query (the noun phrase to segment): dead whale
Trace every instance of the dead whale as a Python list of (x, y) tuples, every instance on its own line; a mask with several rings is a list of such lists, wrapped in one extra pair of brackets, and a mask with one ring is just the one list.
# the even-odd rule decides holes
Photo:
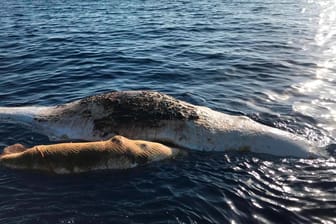
[(133, 139), (140, 139), (163, 143), (167, 145), (194, 150), (213, 151), (225, 151), (230, 150), (249, 151), (257, 153), (263, 153), (280, 156), (309, 157), (318, 153), (313, 145), (304, 138), (285, 131), (264, 125), (244, 116), (234, 116), (215, 111), (206, 107), (196, 106), (161, 93), (152, 91), (123, 91), (119, 92), (113, 92), (92, 96), (62, 105), (46, 107), (33, 106), (29, 107), (0, 107), (0, 120), (20, 122), (31, 126), (34, 131), (47, 135), (52, 140), (65, 140), (80, 139), (90, 141), (104, 140), (116, 135), (121, 135)]
[(22, 144), (16, 144), (5, 148), (3, 153), (0, 157), (0, 165), (13, 169), (42, 171), (59, 174), (78, 173), (86, 172), (96, 170), (119, 169), (127, 169), (176, 156), (181, 150), (163, 145), (158, 143), (139, 140), (133, 140), (120, 136), (116, 136), (108, 140), (104, 141), (77, 143), (64, 143), (49, 145), (41, 145), (26, 149)]

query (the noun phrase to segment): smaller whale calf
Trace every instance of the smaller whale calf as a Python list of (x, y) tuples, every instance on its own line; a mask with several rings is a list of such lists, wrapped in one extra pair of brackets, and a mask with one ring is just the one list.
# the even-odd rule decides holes
[(104, 141), (77, 143), (63, 143), (48, 145), (39, 145), (28, 149), (19, 143), (5, 148), (2, 155), (0, 155), (0, 165), (13, 169), (26, 170), (31, 170), (44, 171), (57, 174), (82, 173), (95, 170), (116, 169), (126, 169), (173, 157), (180, 153), (181, 150), (163, 145), (159, 143), (139, 140), (132, 140), (122, 136), (115, 136), (112, 138)]

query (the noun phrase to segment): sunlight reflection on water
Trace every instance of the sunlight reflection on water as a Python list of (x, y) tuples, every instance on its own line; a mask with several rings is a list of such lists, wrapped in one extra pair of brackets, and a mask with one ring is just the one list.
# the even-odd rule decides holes
[(293, 109), (303, 114), (318, 118), (318, 126), (328, 131), (334, 138), (336, 134), (336, 101), (334, 97), (336, 94), (335, 88), (336, 54), (336, 1), (319, 1), (320, 13), (315, 39), (315, 44), (320, 55), (317, 63), (314, 80), (304, 82), (298, 85), (298, 91), (308, 96), (311, 101), (301, 102), (297, 102), (293, 105)]
[[(285, 0), (199, 1), (183, 0), (171, 1), (141, 0), (127, 1), (113, 0), (91, 1), (87, 0), (55, 1), (8, 0), (2, 2), (0, 9), (0, 88), (1, 106), (44, 105), (57, 105), (91, 95), (113, 90), (150, 89), (163, 92), (186, 101), (236, 115), (247, 115), (263, 123), (314, 139), (322, 140), (326, 136), (335, 137), (335, 65), (336, 55), (335, 32), (335, 1), (301, 0), (297, 1)], [(117, 172), (103, 172), (58, 177), (0, 169), (0, 223), (250, 223), (335, 223), (336, 181), (335, 150), (328, 148), (331, 156), (317, 159), (276, 158), (266, 155), (224, 152), (216, 153), (191, 152), (189, 156), (132, 170)], [(1, 149), (8, 145), (20, 142), (27, 145), (50, 144), (46, 136), (35, 134), (31, 129), (12, 124), (0, 124)]]
[[(335, 98), (336, 92), (335, 88), (336, 84), (336, 2), (331, 0), (323, 1), (308, 1), (310, 6), (302, 9), (300, 13), (309, 13), (318, 12), (318, 16), (316, 20), (311, 20), (311, 26), (315, 26), (314, 30), (316, 33), (314, 39), (310, 42), (305, 43), (302, 48), (308, 55), (312, 55), (316, 64), (315, 68), (310, 68), (303, 69), (302, 73), (307, 75), (307, 79), (293, 84), (290, 89), (285, 90), (282, 94), (269, 91), (267, 93), (269, 100), (287, 102), (292, 104), (293, 111), (315, 119), (318, 127), (326, 132), (328, 136), (320, 141), (320, 145), (325, 145), (335, 140), (336, 132), (336, 100)], [(308, 137), (310, 134), (308, 132), (304, 134)]]

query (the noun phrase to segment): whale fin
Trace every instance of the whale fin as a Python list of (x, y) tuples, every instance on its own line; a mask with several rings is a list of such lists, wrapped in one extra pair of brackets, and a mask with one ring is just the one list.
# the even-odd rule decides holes
[(17, 143), (17, 144), (12, 145), (8, 146), (5, 148), (4, 149), (2, 154), (1, 155), (1, 156), (10, 154), (15, 153), (17, 153), (25, 151), (27, 149), (24, 145), (20, 144)]

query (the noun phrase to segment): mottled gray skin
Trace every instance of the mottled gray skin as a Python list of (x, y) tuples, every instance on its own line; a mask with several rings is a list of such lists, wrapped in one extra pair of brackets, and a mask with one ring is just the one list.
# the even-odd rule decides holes
[[(121, 135), (129, 137), (141, 137), (140, 133), (133, 133), (135, 128), (140, 132), (150, 130), (157, 130), (157, 135), (144, 139), (151, 140), (156, 140), (160, 142), (168, 141), (170, 144), (174, 144), (174, 141), (161, 137), (159, 130), (164, 129), (169, 121), (180, 122), (182, 126), (185, 121), (197, 121), (199, 118), (195, 106), (158, 92), (144, 91), (124, 91), (122, 92), (112, 92), (105, 94), (92, 96), (67, 104), (56, 107), (53, 112), (34, 118), (39, 123), (57, 123), (68, 118), (77, 120), (79, 116), (81, 121), (86, 121), (93, 124), (93, 132), (95, 136), (92, 140), (99, 139), (105, 139), (115, 135)], [(68, 138), (65, 134), (64, 139)]]
[[(123, 125), (127, 122), (133, 122), (149, 128), (159, 126), (158, 122), (165, 120), (196, 120), (199, 118), (195, 110), (195, 106), (178, 100), (169, 96), (158, 92), (142, 91), (126, 91), (122, 92), (115, 92), (87, 97), (77, 102), (78, 108), (70, 108), (64, 107), (64, 113), (79, 113), (78, 109), (80, 108), (82, 116), (94, 119), (95, 129), (101, 131), (109, 127), (111, 132), (112, 127), (118, 127)], [(98, 108), (103, 107), (104, 114), (100, 117), (96, 119), (97, 115), (91, 108)]]

